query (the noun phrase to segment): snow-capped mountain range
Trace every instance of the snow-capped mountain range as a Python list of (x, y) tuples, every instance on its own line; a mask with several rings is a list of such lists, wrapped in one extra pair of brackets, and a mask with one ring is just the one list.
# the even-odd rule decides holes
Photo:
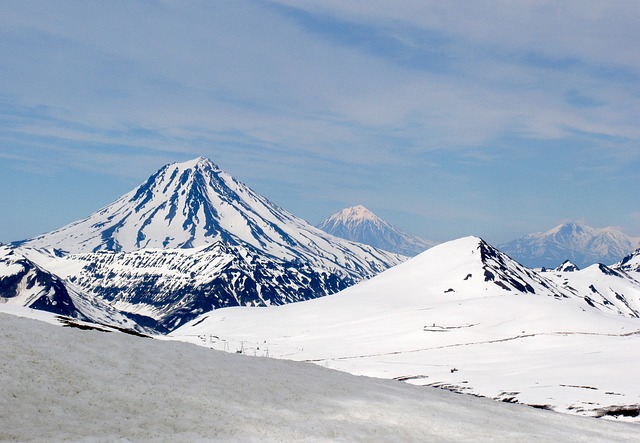
[(374, 246), (374, 247), (407, 256), (414, 256), (435, 245), (435, 243), (407, 233), (385, 221), (361, 205), (346, 208), (332, 215), (319, 224), (318, 228), (333, 235), (349, 240)]
[(563, 266), (556, 270), (545, 271), (540, 274), (560, 285), (574, 297), (582, 300), (590, 306), (599, 310), (624, 316), (640, 318), (640, 272), (632, 271), (628, 272), (623, 269), (620, 263), (609, 267), (602, 264), (595, 264), (581, 270), (574, 266)]
[(334, 237), (312, 226), (272, 203), (226, 173), (208, 159), (199, 158), (187, 162), (170, 164), (160, 169), (140, 186), (86, 218), (41, 236), (14, 244), (23, 254), (43, 268), (51, 271), (88, 295), (100, 298), (129, 316), (137, 316), (142, 325), (164, 332), (203, 312), (225, 306), (278, 304), (329, 295), (402, 262), (406, 257)]
[[(0, 247), (0, 312), (25, 307), (49, 312), (66, 322), (90, 322), (153, 333), (222, 350), (313, 362), (352, 373), (394, 379), (550, 409), (596, 416), (632, 417), (640, 412), (639, 354), (628, 351), (640, 346), (640, 249), (610, 266), (599, 264), (583, 268), (558, 244), (610, 252), (612, 239), (585, 226), (559, 227), (548, 236), (556, 268), (539, 270), (528, 268), (478, 237), (467, 237), (432, 247), (412, 258), (336, 237), (310, 225), (262, 197), (205, 158), (165, 166), (128, 194), (84, 219), (35, 238)], [(331, 217), (324, 229), (344, 229), (341, 235), (361, 235), (360, 240), (386, 239), (388, 249), (416, 242), (360, 206)]]
[[(488, 397), (507, 402), (520, 402), (542, 408), (593, 416), (633, 416), (640, 411), (640, 354), (634, 351), (640, 344), (640, 320), (635, 318), (640, 307), (640, 285), (638, 272), (633, 275), (597, 265), (584, 271), (539, 273), (525, 267), (477, 237), (468, 237), (438, 245), (410, 260), (330, 297), (262, 309), (238, 308), (217, 310), (201, 316), (174, 331), (171, 337), (216, 349), (311, 362), (356, 374), (394, 379)], [(591, 280), (594, 289), (582, 286)]]
[(529, 234), (521, 238), (499, 245), (498, 248), (526, 266), (553, 268), (568, 259), (580, 268), (596, 263), (611, 264), (618, 261), (640, 247), (640, 240), (626, 235), (617, 228), (594, 228), (580, 222), (563, 223), (545, 232)]

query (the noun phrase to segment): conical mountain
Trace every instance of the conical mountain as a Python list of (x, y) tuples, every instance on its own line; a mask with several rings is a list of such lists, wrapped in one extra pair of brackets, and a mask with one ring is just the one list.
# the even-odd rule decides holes
[(346, 208), (334, 214), (319, 224), (319, 228), (335, 236), (360, 243), (368, 244), (377, 248), (408, 256), (414, 256), (435, 245), (435, 243), (407, 233), (385, 221), (363, 206), (359, 205)]
[(595, 263), (611, 264), (617, 262), (637, 247), (637, 240), (629, 237), (616, 228), (594, 228), (579, 222), (572, 222), (559, 225), (545, 232), (529, 234), (523, 237), (498, 246), (503, 251), (526, 266), (554, 268), (568, 259), (579, 267), (584, 268)]
[(138, 316), (141, 324), (166, 332), (195, 316), (219, 307), (232, 306), (281, 304), (329, 295), (402, 262), (404, 257), (366, 245), (339, 239), (316, 228), (272, 203), (223, 171), (208, 159), (200, 158), (186, 162), (168, 165), (160, 169), (142, 184), (116, 201), (86, 218), (54, 231), (20, 243), (22, 250), (63, 250), (61, 257), (32, 254), (43, 266), (76, 285), (84, 292), (102, 299), (123, 312)]
[(142, 184), (116, 201), (85, 218), (54, 231), (20, 243), (21, 246), (37, 248), (54, 248), (70, 253), (83, 253), (100, 251), (129, 252), (141, 249), (158, 248), (164, 249), (197, 247), (220, 242), (231, 245), (248, 245), (280, 259), (306, 261), (344, 268), (364, 276), (370, 276), (402, 261), (397, 256), (362, 245), (337, 240), (274, 204), (225, 172), (208, 159), (201, 157), (193, 160), (164, 166)]

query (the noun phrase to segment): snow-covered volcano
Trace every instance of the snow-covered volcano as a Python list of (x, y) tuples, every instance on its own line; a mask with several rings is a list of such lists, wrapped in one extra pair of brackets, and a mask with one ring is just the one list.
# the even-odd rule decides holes
[(435, 245), (435, 243), (407, 233), (385, 221), (361, 205), (346, 208), (334, 214), (322, 222), (317, 226), (322, 230), (338, 237), (357, 242), (371, 245), (378, 248), (408, 256), (414, 256)]
[(335, 262), (336, 266), (346, 265), (352, 259), (364, 264), (370, 262), (380, 270), (400, 261), (394, 255), (378, 253), (370, 248), (339, 241), (274, 204), (228, 174), (208, 159), (201, 157), (193, 160), (164, 166), (139, 186), (114, 202), (85, 218), (54, 231), (19, 243), (22, 246), (37, 248), (55, 248), (70, 253), (83, 253), (101, 250), (128, 252), (147, 248), (190, 248), (218, 242), (235, 245), (247, 244), (268, 254), (286, 260), (301, 259), (315, 261), (320, 258)]
[(638, 247), (638, 239), (630, 238), (618, 229), (612, 227), (604, 228), (594, 228), (579, 222), (563, 223), (543, 233), (534, 233), (498, 246), (498, 248), (526, 266), (554, 268), (564, 261), (569, 260), (581, 268), (597, 263), (611, 264), (618, 261)]
[(614, 314), (584, 300), (563, 285), (524, 267), (478, 238), (468, 237), (436, 246), (408, 261), (330, 297), (263, 309), (239, 308), (220, 309), (195, 319), (172, 333), (171, 337), (223, 350), (313, 362), (352, 373), (407, 381), (415, 384), (436, 386), (511, 402), (519, 402), (555, 410), (590, 415), (624, 415), (640, 402), (640, 354), (630, 351), (640, 346), (640, 323), (637, 319)]
[[(229, 175), (207, 159), (199, 158), (188, 162), (171, 164), (160, 169), (145, 182), (113, 203), (84, 219), (49, 233), (19, 243), (20, 250), (41, 266), (66, 279), (88, 294), (101, 298), (124, 312), (148, 317), (139, 320), (164, 332), (204, 312), (224, 306), (281, 304), (329, 295), (402, 262), (406, 257), (335, 237), (316, 228), (272, 203)], [(45, 253), (55, 248), (57, 255)]]

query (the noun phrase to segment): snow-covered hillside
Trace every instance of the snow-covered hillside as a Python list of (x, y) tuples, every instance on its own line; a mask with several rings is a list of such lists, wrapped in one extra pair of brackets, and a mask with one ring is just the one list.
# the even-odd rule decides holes
[(377, 216), (362, 205), (346, 208), (334, 214), (322, 222), (317, 226), (322, 230), (338, 237), (357, 242), (371, 245), (377, 248), (401, 254), (407, 256), (414, 256), (435, 245), (435, 243), (404, 232)]
[(125, 315), (102, 300), (88, 296), (73, 285), (39, 266), (22, 254), (16, 248), (6, 245), (0, 245), (0, 304), (36, 309), (64, 316), (100, 323), (106, 323), (134, 330), (138, 325)]
[(566, 268), (542, 273), (542, 275), (553, 280), (558, 284), (570, 291), (590, 305), (604, 311), (626, 316), (640, 318), (640, 273), (632, 271), (628, 273), (621, 269), (616, 269), (600, 264), (595, 264), (581, 270)]
[(625, 257), (619, 262), (612, 266), (612, 268), (627, 272), (634, 273), (640, 273), (640, 249), (637, 250)]
[(525, 442), (637, 442), (638, 426), (560, 414), (432, 389), (427, 389), (393, 381), (358, 377), (313, 365), (221, 353), (183, 343), (154, 340), (127, 335), (58, 327), (37, 321), (0, 314), (0, 360), (4, 369), (0, 372), (0, 440), (5, 441), (308, 441), (432, 441), (445, 442), (510, 441)]
[[(226, 306), (259, 306), (276, 305), (311, 299), (340, 291), (358, 281), (342, 273), (309, 265), (303, 262), (289, 262), (265, 255), (250, 246), (236, 246), (218, 242), (197, 248), (183, 249), (145, 249), (129, 252), (100, 251), (93, 253), (69, 255), (61, 258), (47, 259), (40, 256), (39, 260), (45, 261), (47, 268), (93, 296), (124, 312), (137, 316), (142, 325), (152, 327), (159, 332), (166, 332), (204, 312)], [(22, 249), (38, 259), (34, 251)]]
[(16, 304), (72, 317), (83, 317), (75, 306), (67, 288), (61, 279), (42, 269), (10, 246), (0, 244), (0, 302)]
[(521, 238), (498, 246), (498, 248), (526, 266), (554, 268), (566, 260), (570, 260), (579, 267), (583, 268), (595, 263), (611, 264), (616, 262), (640, 246), (638, 239), (630, 238), (618, 229), (610, 227), (606, 228), (594, 228), (579, 222), (563, 223), (546, 232), (529, 234)]
[(637, 416), (640, 406), (640, 371), (640, 320), (599, 309), (556, 282), (521, 266), (478, 238), (468, 237), (436, 246), (409, 261), (330, 297), (265, 309), (235, 308), (217, 310), (196, 319), (175, 331), (171, 337), (222, 350), (306, 361), (356, 374), (403, 380), (414, 384), (435, 386), (510, 402), (519, 402), (560, 411), (588, 415)]
[(138, 319), (141, 324), (165, 332), (201, 313), (223, 306), (280, 304), (329, 295), (402, 262), (406, 257), (335, 237), (312, 226), (268, 201), (206, 159), (199, 158), (188, 162), (171, 164), (160, 169), (144, 183), (112, 204), (82, 220), (36, 238), (16, 243), (22, 253), (41, 267), (65, 279), (80, 290)]

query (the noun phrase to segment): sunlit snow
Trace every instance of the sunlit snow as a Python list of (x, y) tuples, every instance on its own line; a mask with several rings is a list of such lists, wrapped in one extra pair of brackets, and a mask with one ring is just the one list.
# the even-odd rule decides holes
[(0, 314), (0, 424), (0, 440), (7, 441), (319, 441), (406, 441), (473, 442), (481, 441), (637, 442), (638, 425), (571, 416), (432, 389), (418, 387), (395, 381), (366, 378), (329, 370), (315, 365), (222, 353), (184, 343), (136, 337), (115, 332), (110, 333), (58, 327), (38, 321)]

